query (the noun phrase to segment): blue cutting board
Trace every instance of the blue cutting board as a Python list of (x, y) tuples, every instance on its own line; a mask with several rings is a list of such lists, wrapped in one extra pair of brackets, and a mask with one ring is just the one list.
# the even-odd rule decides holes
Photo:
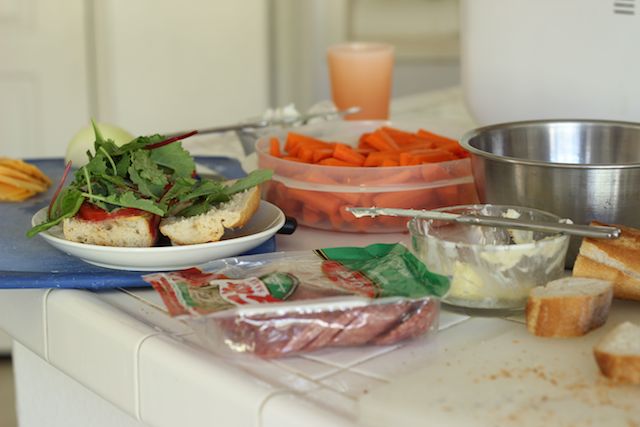
[[(62, 252), (52, 247), (41, 237), (26, 238), (25, 233), (31, 226), (31, 218), (41, 208), (48, 205), (64, 170), (64, 161), (60, 159), (35, 159), (28, 162), (36, 165), (51, 178), (54, 184), (48, 192), (40, 194), (23, 202), (0, 202), (0, 289), (19, 288), (77, 288), (104, 289), (122, 287), (145, 287), (149, 285), (141, 279), (141, 275), (150, 272), (120, 271), (94, 266)], [(216, 171), (229, 179), (239, 178), (246, 175), (237, 160), (224, 157), (206, 157), (196, 156), (196, 162)], [(245, 254), (255, 254), (275, 251), (275, 238), (273, 237), (264, 243)]]

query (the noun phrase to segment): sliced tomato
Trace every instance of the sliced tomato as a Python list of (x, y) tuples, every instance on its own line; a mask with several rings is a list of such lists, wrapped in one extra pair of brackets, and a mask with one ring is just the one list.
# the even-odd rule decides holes
[(88, 202), (84, 202), (81, 206), (77, 215), (81, 219), (88, 221), (103, 221), (111, 219), (121, 218), (131, 216), (146, 216), (150, 233), (154, 241), (156, 241), (158, 237), (158, 226), (161, 219), (160, 216), (152, 214), (143, 210), (132, 208), (120, 208), (110, 212), (108, 212)]
[(81, 219), (89, 221), (101, 221), (129, 216), (140, 216), (150, 214), (147, 212), (139, 209), (131, 208), (120, 208), (110, 212), (104, 210), (95, 205), (85, 201), (81, 206), (77, 215)]

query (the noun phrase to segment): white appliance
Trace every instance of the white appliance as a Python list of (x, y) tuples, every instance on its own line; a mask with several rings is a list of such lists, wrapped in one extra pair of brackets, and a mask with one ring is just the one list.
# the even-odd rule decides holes
[(461, 79), (469, 111), (480, 125), (520, 120), (573, 118), (578, 119), (607, 119), (640, 122), (640, 58), (638, 45), (640, 41), (640, 0), (461, 0)]

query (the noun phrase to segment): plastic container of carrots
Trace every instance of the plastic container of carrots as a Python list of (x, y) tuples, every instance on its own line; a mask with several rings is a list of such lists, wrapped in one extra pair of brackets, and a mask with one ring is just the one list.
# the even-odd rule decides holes
[(299, 224), (319, 229), (349, 232), (376, 233), (407, 231), (407, 219), (394, 217), (356, 218), (345, 208), (357, 206), (426, 209), (478, 203), (468, 155), (454, 140), (423, 130), (402, 130), (385, 121), (334, 121), (290, 129), (264, 136), (256, 142), (259, 167), (275, 171), (271, 181), (263, 185), (264, 198), (280, 207), (287, 215), (296, 218)]

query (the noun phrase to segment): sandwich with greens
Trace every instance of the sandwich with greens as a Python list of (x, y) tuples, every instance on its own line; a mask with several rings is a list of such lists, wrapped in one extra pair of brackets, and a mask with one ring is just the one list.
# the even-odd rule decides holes
[(230, 182), (201, 178), (196, 175), (194, 158), (182, 147), (181, 140), (197, 133), (193, 132), (168, 139), (160, 135), (142, 136), (120, 146), (102, 136), (100, 131), (94, 123), (95, 153), (87, 152), (90, 161), (75, 172), (73, 180), (67, 186), (63, 187), (72, 165), (68, 163), (59, 186), (49, 205), (46, 220), (30, 229), (26, 235), (30, 237), (61, 223), (65, 238), (72, 241), (107, 246), (147, 247), (155, 245), (162, 233), (176, 245), (204, 243), (220, 240), (226, 229), (241, 227), (246, 224), (259, 207), (260, 199), (259, 185), (271, 178), (272, 172), (268, 170), (257, 170), (243, 178)]

